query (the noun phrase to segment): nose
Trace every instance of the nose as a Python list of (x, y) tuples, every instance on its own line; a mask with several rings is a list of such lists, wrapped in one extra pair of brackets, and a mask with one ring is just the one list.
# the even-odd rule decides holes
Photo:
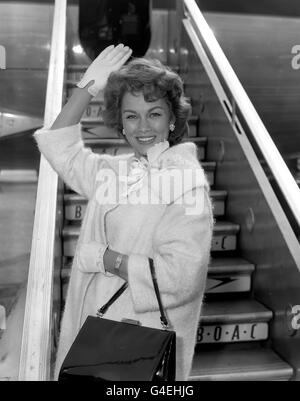
[(139, 131), (142, 133), (149, 133), (150, 130), (151, 132), (151, 125), (149, 123), (148, 119), (145, 117), (141, 117), (140, 120), (139, 127)]

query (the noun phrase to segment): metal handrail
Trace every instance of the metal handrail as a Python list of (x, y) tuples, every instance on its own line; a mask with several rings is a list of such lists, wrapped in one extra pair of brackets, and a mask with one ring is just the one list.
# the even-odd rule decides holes
[[(54, 260), (54, 249), (56, 216), (58, 176), (44, 157), (41, 156), (35, 213), (31, 251), (27, 289), (19, 371), (19, 381), (41, 381), (50, 380), (50, 371), (52, 332), (52, 307)], [(55, 0), (49, 68), (44, 119), (44, 125), (49, 126), (60, 112), (63, 98), (63, 87), (65, 60), (66, 16), (67, 0)]]
[(186, 11), (186, 16), (192, 23), (196, 31), (198, 37), (201, 37), (214, 60), (226, 84), (231, 92), (232, 97), (237, 105), (244, 119), (248, 125), (258, 146), (271, 170), (291, 210), (295, 219), (300, 227), (300, 190), (290, 171), (255, 109), (247, 94), (231, 66), (213, 33), (200, 10), (195, 0), (183, 0)]

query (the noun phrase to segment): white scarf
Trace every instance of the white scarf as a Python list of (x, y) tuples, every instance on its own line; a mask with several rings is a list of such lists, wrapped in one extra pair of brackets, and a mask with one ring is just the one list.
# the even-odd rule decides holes
[(140, 188), (143, 182), (144, 178), (150, 174), (150, 171), (156, 171), (160, 169), (160, 166), (157, 160), (161, 154), (163, 152), (169, 148), (169, 142), (165, 140), (154, 145), (148, 149), (147, 154), (147, 158), (143, 157), (140, 158), (134, 157), (131, 162), (129, 167), (129, 171), (127, 177), (120, 177), (127, 185), (127, 194), (128, 196), (131, 192)]

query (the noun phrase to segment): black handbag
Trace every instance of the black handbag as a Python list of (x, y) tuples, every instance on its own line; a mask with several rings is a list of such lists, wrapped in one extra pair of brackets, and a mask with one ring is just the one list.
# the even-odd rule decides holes
[(162, 304), (154, 268), (153, 260), (149, 259), (151, 275), (161, 315), (160, 318), (163, 329), (157, 329), (130, 323), (123, 321), (119, 322), (102, 318), (103, 315), (114, 301), (126, 290), (128, 283), (124, 284), (103, 307), (98, 310), (98, 317), (88, 316), (71, 347), (61, 367), (58, 380), (63, 381), (75, 380), (104, 381), (175, 381), (176, 339), (176, 333), (170, 329)]

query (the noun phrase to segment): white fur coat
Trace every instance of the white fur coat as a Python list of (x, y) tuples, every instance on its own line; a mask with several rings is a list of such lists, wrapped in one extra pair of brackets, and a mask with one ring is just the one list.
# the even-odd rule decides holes
[[(128, 188), (126, 181), (131, 164), (134, 159), (133, 154), (116, 156), (96, 154), (84, 146), (81, 136), (81, 126), (80, 124), (52, 131), (45, 128), (37, 131), (34, 135), (40, 150), (61, 178), (74, 190), (89, 200), (82, 224), (74, 258), (65, 308), (62, 321), (59, 345), (56, 362), (56, 378), (63, 360), (85, 319), (88, 314), (95, 315), (97, 309), (105, 303), (122, 284), (123, 280), (117, 276), (105, 272), (102, 257), (107, 245), (113, 250), (129, 255), (128, 266), (128, 275), (129, 287), (108, 311), (104, 317), (119, 321), (123, 318), (138, 320), (145, 326), (161, 328), (159, 310), (151, 278), (147, 257), (153, 258), (163, 305), (172, 327), (176, 332), (176, 380), (187, 380), (191, 367), (210, 254), (213, 225), (212, 209), (209, 194), (209, 186), (202, 168), (197, 159), (197, 149), (193, 143), (183, 143), (172, 147), (164, 146), (150, 158), (152, 175), (162, 177), (164, 185), (170, 181), (168, 177), (175, 171), (180, 172), (170, 189), (158, 195), (159, 201), (153, 204), (125, 203), (119, 199), (107, 201), (107, 193), (102, 188), (114, 188), (114, 180), (107, 186), (107, 176), (122, 178), (116, 180), (119, 193), (123, 194)], [(127, 199), (148, 188), (157, 200), (158, 188), (154, 181), (147, 181), (148, 172), (143, 171), (135, 187)], [(187, 177), (183, 186), (176, 185), (187, 170), (199, 174)], [(182, 201), (188, 198), (198, 202), (197, 211)]]

